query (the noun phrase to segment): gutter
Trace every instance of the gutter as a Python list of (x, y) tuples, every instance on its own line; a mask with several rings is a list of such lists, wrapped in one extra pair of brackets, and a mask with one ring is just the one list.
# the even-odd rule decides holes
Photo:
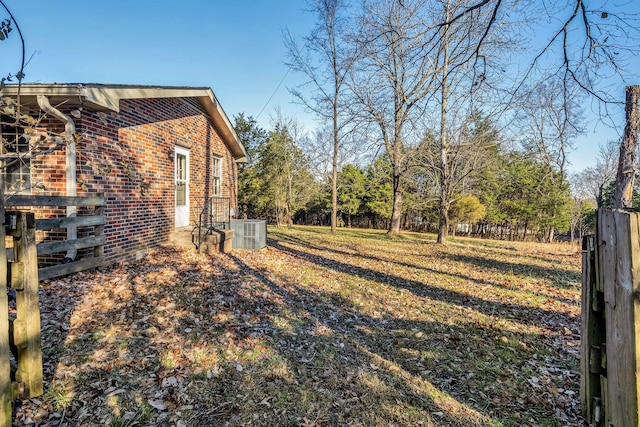
[[(47, 96), (37, 95), (37, 102), (40, 108), (44, 111), (59, 119), (65, 123), (66, 159), (66, 195), (72, 197), (77, 196), (76, 173), (76, 144), (74, 136), (76, 129), (75, 123), (72, 118), (66, 115), (51, 105)], [(73, 225), (67, 227), (67, 241), (77, 240), (77, 227)], [(62, 263), (68, 263), (74, 261), (77, 256), (77, 249), (69, 249)], [(67, 217), (77, 217), (77, 206), (66, 206)]]

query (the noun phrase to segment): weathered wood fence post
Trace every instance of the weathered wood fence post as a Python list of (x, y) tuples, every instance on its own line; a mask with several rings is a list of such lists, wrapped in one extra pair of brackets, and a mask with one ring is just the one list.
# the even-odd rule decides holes
[(11, 426), (13, 393), (12, 387), (10, 362), (9, 353), (9, 321), (7, 287), (7, 260), (5, 244), (5, 228), (3, 224), (5, 216), (4, 215), (3, 192), (0, 188), (0, 350), (3, 354), (0, 358), (0, 426)]
[(581, 365), (581, 395), (583, 415), (588, 423), (594, 426), (618, 427), (639, 426), (638, 412), (640, 408), (640, 213), (602, 209), (597, 212), (596, 236), (586, 236), (583, 245), (583, 279)]
[(597, 278), (596, 245), (596, 237), (592, 235), (583, 237), (582, 256), (583, 275), (582, 280), (582, 318), (581, 359), (581, 382), (580, 387), (582, 402), (582, 412), (584, 418), (595, 425), (603, 419), (603, 393), (602, 380), (607, 380), (602, 376), (602, 358), (606, 350), (605, 344), (604, 295)]
[[(30, 398), (43, 394), (43, 365), (42, 361), (39, 301), (39, 280), (72, 273), (104, 265), (104, 246), (107, 240), (104, 232), (106, 200), (102, 194), (85, 197), (41, 196), (27, 196), (15, 195), (5, 201), (0, 186), (0, 427), (11, 426), (12, 403), (17, 397)], [(5, 206), (95, 206), (95, 214), (73, 217), (35, 219), (34, 213), (20, 212), (5, 212)], [(70, 226), (83, 227), (94, 227), (94, 234), (71, 241), (53, 241), (36, 244), (35, 235), (36, 230), (51, 230)], [(72, 263), (49, 266), (38, 269), (37, 256), (83, 248), (93, 248), (94, 256), (81, 259)], [(11, 287), (15, 293), (15, 314), (9, 308), (7, 291)], [(5, 240), (6, 236), (13, 237), (13, 257), (7, 255)], [(13, 353), (14, 361), (9, 357)]]
[[(35, 236), (35, 219), (33, 213), (15, 212), (5, 213), (3, 202), (0, 198), (0, 273), (0, 427), (9, 427), (12, 423), (12, 403), (17, 397), (30, 398), (43, 394), (43, 372), (41, 348), (38, 269)], [(16, 299), (15, 318), (10, 318), (9, 313), (7, 290), (9, 286), (15, 291)], [(8, 262), (5, 241), (6, 232), (13, 237), (13, 260)], [(11, 364), (10, 353), (15, 357), (16, 365)]]
[(626, 90), (626, 124), (621, 144), (616, 182), (616, 189), (612, 203), (614, 210), (602, 209), (597, 210), (596, 238), (586, 236), (583, 245), (582, 335), (581, 340), (581, 396), (583, 417), (591, 426), (628, 427), (639, 426), (640, 394), (640, 213), (623, 210), (633, 208), (633, 189), (636, 172), (635, 158), (640, 130), (640, 86), (628, 86)]
[(9, 235), (13, 237), (14, 261), (10, 264), (10, 285), (16, 292), (16, 317), (10, 328), (13, 332), (13, 344), (17, 351), (16, 358), (18, 362), (16, 377), (17, 384), (24, 384), (23, 397), (36, 397), (43, 393), (43, 382), (41, 340), (41, 329), (39, 303), (39, 286), (37, 256), (35, 237), (35, 217), (33, 213), (19, 212), (13, 212), (8, 215), (11, 219), (12, 225), (15, 217), (15, 226), (9, 230)]

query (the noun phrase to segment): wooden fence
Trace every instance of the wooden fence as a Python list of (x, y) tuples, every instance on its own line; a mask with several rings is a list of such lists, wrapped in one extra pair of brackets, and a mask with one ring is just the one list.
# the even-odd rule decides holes
[[(0, 224), (0, 350), (3, 356), (0, 359), (0, 426), (11, 426), (12, 403), (15, 398), (12, 385), (10, 361), (8, 358), (10, 346), (9, 337), (9, 316), (7, 278), (7, 256), (5, 248), (5, 227)], [(4, 219), (4, 207), (0, 202), (0, 220)], [(0, 196), (2, 196), (2, 191), (0, 188)]]
[[(102, 195), (89, 197), (12, 196), (6, 203), (0, 203), (0, 219), (3, 224), (0, 228), (0, 353), (0, 427), (12, 426), (12, 404), (16, 398), (31, 398), (43, 394), (43, 382), (39, 298), (39, 281), (104, 265), (103, 248), (107, 240), (103, 233), (106, 220), (104, 214), (106, 202)], [(59, 207), (64, 206), (95, 207), (93, 215), (60, 218), (36, 219), (34, 213), (15, 211), (5, 212), (5, 206), (20, 207)], [(93, 227), (93, 235), (72, 240), (43, 242), (36, 245), (36, 230), (46, 231), (71, 227)], [(93, 248), (93, 256), (70, 263), (38, 268), (38, 256), (84, 248)], [(9, 309), (8, 288), (15, 292), (15, 309)], [(7, 235), (12, 238), (13, 246), (9, 251), (5, 247)]]
[(582, 335), (581, 340), (581, 398), (583, 415), (587, 423), (594, 426), (623, 427), (639, 425), (638, 411), (640, 407), (640, 222), (640, 213), (605, 210), (600, 209), (597, 214), (596, 236), (585, 236), (583, 243)]
[(106, 221), (104, 211), (106, 204), (106, 198), (100, 194), (95, 196), (81, 197), (49, 196), (26, 196), (14, 195), (4, 205), (8, 207), (64, 207), (68, 206), (85, 207), (95, 207), (94, 214), (73, 217), (51, 218), (36, 218), (35, 223), (36, 231), (48, 231), (56, 229), (65, 229), (71, 226), (80, 227), (94, 227), (93, 235), (72, 240), (67, 240), (44, 242), (37, 244), (37, 252), (39, 256), (68, 251), (72, 249), (79, 249), (94, 248), (93, 256), (68, 263), (45, 267), (39, 269), (39, 281), (98, 267), (104, 265), (104, 246), (106, 242), (106, 237), (103, 232)]
[[(12, 403), (17, 397), (28, 398), (39, 396), (43, 393), (42, 355), (40, 334), (39, 287), (37, 259), (35, 240), (35, 221), (33, 213), (16, 212), (11, 214), (9, 226), (0, 226), (0, 350), (3, 354), (0, 358), (0, 426), (11, 426)], [(5, 233), (13, 238), (13, 260), (8, 261), (5, 246)], [(9, 286), (15, 293), (15, 310), (9, 310), (7, 292)], [(5, 213), (0, 205), (0, 214)]]

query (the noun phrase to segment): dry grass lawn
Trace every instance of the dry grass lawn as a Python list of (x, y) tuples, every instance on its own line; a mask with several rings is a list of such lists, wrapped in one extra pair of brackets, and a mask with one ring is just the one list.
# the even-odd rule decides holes
[(524, 244), (453, 238), (447, 246), (436, 245), (432, 235), (408, 233), (394, 239), (379, 231), (341, 229), (335, 238), (324, 228), (269, 229), (268, 249), (215, 256), (199, 255), (185, 249), (165, 248), (152, 252), (145, 259), (43, 283), (41, 296), (46, 393), (17, 407), (15, 425), (68, 426), (479, 426), (580, 426), (579, 409), (580, 256), (578, 250), (567, 245)]

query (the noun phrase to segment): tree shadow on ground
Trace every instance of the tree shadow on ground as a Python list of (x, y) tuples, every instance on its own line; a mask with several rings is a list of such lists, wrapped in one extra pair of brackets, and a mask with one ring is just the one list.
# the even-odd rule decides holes
[[(400, 261), (391, 255), (385, 257), (362, 253), (356, 244), (352, 245), (352, 251), (348, 251), (335, 248), (317, 243), (311, 243), (300, 238), (288, 235), (278, 235), (276, 239), (272, 237), (270, 241), (275, 242), (285, 242), (290, 243), (310, 249), (329, 253), (332, 255), (343, 255), (349, 257), (355, 257), (369, 261), (377, 261), (385, 263), (392, 263), (400, 266), (435, 274), (448, 276), (455, 279), (461, 279), (472, 283), (497, 287), (503, 289), (512, 289), (513, 285), (504, 281), (488, 280), (467, 274), (429, 267), (415, 263)], [(545, 289), (541, 287), (534, 290), (536, 294), (542, 295), (562, 303), (571, 304), (577, 304), (574, 300), (560, 296), (555, 292), (549, 292)], [(546, 276), (531, 276), (536, 278), (546, 280), (550, 278), (553, 286), (557, 286), (555, 282), (560, 282), (564, 285), (558, 287), (567, 288), (566, 281), (560, 280), (556, 278), (558, 271), (549, 268)], [(466, 258), (463, 256), (454, 256), (440, 253), (437, 255), (450, 259), (455, 262), (465, 263)], [(492, 265), (492, 258), (486, 258), (486, 265), (491, 265), (492, 270), (499, 273), (513, 271), (513, 269), (502, 270), (495, 265)], [(537, 266), (531, 266), (527, 264), (514, 264), (512, 265), (522, 266), (521, 270), (528, 272), (537, 271)], [(518, 271), (518, 275), (522, 275), (523, 271)], [(528, 267), (535, 267), (533, 270)], [(477, 257), (480, 259), (485, 259), (481, 257)], [(490, 267), (480, 266), (484, 268)]]
[[(284, 283), (270, 279), (265, 272), (250, 266), (239, 258), (231, 255), (242, 271), (249, 272), (292, 305), (307, 313), (311, 320), (326, 326), (337, 334), (338, 345), (348, 343), (345, 347), (336, 348), (342, 359), (360, 360), (357, 364), (370, 371), (389, 388), (395, 388), (414, 405), (426, 405), (426, 409), (432, 412), (449, 414), (449, 419), (434, 419), (440, 425), (485, 425), (492, 416), (511, 425), (523, 425), (518, 419), (526, 409), (536, 414), (536, 419), (553, 418), (555, 407), (554, 402), (544, 401), (537, 402), (535, 385), (522, 389), (521, 384), (531, 378), (532, 360), (544, 356), (537, 353), (540, 349), (525, 343), (543, 339), (538, 335), (527, 333), (509, 333), (494, 325), (469, 324), (453, 325), (435, 321), (416, 321), (383, 316), (375, 318), (365, 314), (348, 300), (337, 294), (311, 291), (297, 285), (295, 281)], [(537, 410), (530, 407), (535, 401), (538, 406)], [(553, 347), (549, 345), (545, 351), (551, 352)], [(285, 248), (284, 253), (292, 254)], [(566, 378), (570, 382), (576, 378)]]
[(580, 283), (581, 279), (581, 274), (566, 268), (555, 267), (545, 267), (529, 264), (519, 263), (495, 259), (484, 256), (456, 255), (447, 254), (446, 257), (454, 261), (489, 269), (496, 271), (511, 272), (521, 275), (529, 276), (551, 281), (556, 287), (563, 288), (572, 287), (576, 283)]
[[(402, 379), (391, 373), (381, 374), (375, 354), (351, 337), (351, 329), (336, 328), (348, 318), (360, 317), (358, 325), (374, 324), (376, 320), (358, 315), (340, 298), (322, 293), (313, 293), (293, 284), (276, 284), (239, 259), (232, 257), (234, 268), (217, 269), (211, 274), (202, 274), (203, 265), (177, 262), (180, 253), (169, 253), (157, 267), (121, 266), (106, 283), (96, 283), (73, 317), (51, 388), (56, 394), (51, 396), (64, 412), (63, 425), (117, 425), (134, 422), (142, 425), (175, 424), (192, 426), (235, 425), (297, 425), (362, 423), (367, 424), (389, 424), (460, 425), (460, 419), (448, 413), (430, 397), (403, 385)], [(332, 306), (341, 305), (340, 312), (327, 322), (329, 299)], [(245, 286), (251, 277), (253, 285), (265, 284), (258, 292)], [(469, 418), (467, 425), (482, 425)], [(431, 412), (441, 413), (434, 422)]]
[[(90, 285), (66, 327), (69, 333), (56, 356), (58, 364), (48, 388), (52, 391), (38, 408), (63, 416), (62, 425), (182, 425), (186, 426), (245, 425), (431, 425), (436, 426), (527, 425), (534, 421), (570, 425), (573, 405), (539, 386), (549, 378), (554, 388), (573, 389), (571, 374), (549, 375), (549, 368), (571, 359), (554, 347), (562, 326), (549, 324), (547, 333), (503, 329), (498, 322), (478, 322), (471, 314), (479, 311), (495, 318), (525, 313), (528, 307), (487, 301), (350, 264), (332, 260), (273, 242), (269, 251), (208, 257), (166, 248), (149, 257), (84, 276)], [(468, 320), (452, 322), (441, 318), (406, 318), (386, 301), (372, 301), (380, 308), (372, 311), (338, 289), (328, 288), (298, 275), (300, 264), (328, 275), (345, 274), (362, 284), (359, 290), (390, 285), (411, 291), (405, 297), (428, 297), (469, 313)], [(533, 324), (535, 315), (553, 316), (553, 312), (533, 312), (524, 324)], [(567, 325), (571, 316), (555, 313)], [(53, 288), (47, 304), (52, 304), (56, 294)], [(569, 418), (559, 421), (558, 410)]]
[[(450, 304), (472, 308), (486, 315), (513, 319), (517, 318), (518, 322), (531, 325), (538, 325), (546, 323), (555, 324), (558, 316), (564, 316), (555, 311), (530, 307), (514, 302), (503, 302), (487, 300), (441, 287), (432, 286), (420, 281), (408, 279), (366, 268), (349, 264), (291, 247), (282, 245), (281, 241), (270, 238), (267, 242), (269, 246), (286, 253), (294, 257), (326, 267), (338, 272), (357, 276), (364, 279), (410, 291), (417, 296), (424, 297)], [(566, 315), (576, 318), (574, 315)]]

